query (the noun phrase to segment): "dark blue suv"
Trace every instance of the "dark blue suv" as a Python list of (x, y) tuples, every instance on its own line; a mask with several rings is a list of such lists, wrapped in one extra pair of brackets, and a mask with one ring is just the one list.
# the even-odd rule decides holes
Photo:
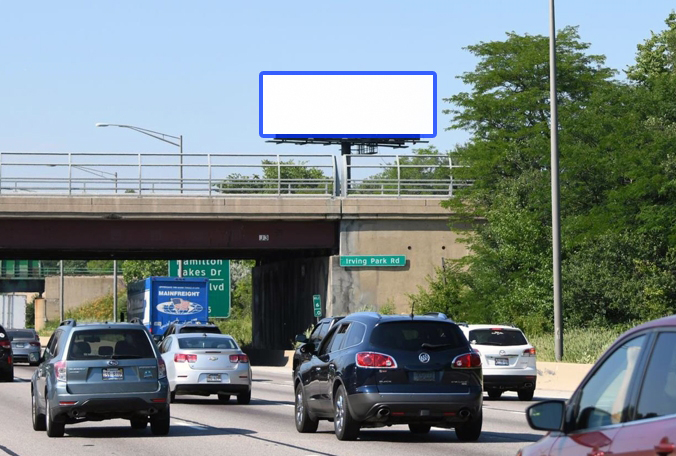
[(429, 432), (431, 427), (454, 428), (458, 439), (472, 442), (480, 437), (482, 425), (482, 371), (480, 357), (472, 349), (459, 327), (444, 316), (385, 316), (375, 313), (353, 313), (335, 324), (316, 350), (311, 342), (301, 347), (311, 355), (297, 369), (294, 381), (295, 393), (295, 421), (298, 432), (315, 432), (321, 419), (333, 421), (336, 435), (339, 440), (355, 440), (361, 428), (407, 424), (412, 432), (420, 434)]

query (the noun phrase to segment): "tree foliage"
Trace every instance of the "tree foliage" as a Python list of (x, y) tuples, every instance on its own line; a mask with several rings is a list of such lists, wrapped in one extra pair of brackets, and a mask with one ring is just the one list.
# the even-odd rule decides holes
[[(676, 281), (674, 260), (676, 245), (676, 150), (676, 81), (674, 70), (676, 14), (667, 19), (668, 29), (639, 45), (637, 64), (629, 69), (630, 83), (611, 79), (616, 72), (604, 66), (604, 56), (587, 54), (589, 44), (580, 41), (576, 28), (566, 27), (557, 34), (560, 174), (561, 202), (563, 307), (565, 324), (581, 327), (624, 324), (676, 312)], [(429, 286), (410, 298), (423, 309), (444, 311), (456, 319), (477, 322), (512, 322), (534, 332), (552, 329), (552, 277), (548, 38), (508, 33), (505, 41), (482, 43), (466, 48), (480, 59), (475, 70), (459, 77), (472, 89), (445, 99), (454, 106), (444, 112), (453, 116), (450, 128), (461, 128), (471, 132), (471, 139), (452, 153), (465, 166), (458, 172), (474, 179), (474, 184), (444, 204), (455, 211), (454, 221), (474, 220), (473, 232), (466, 234), (472, 253), (443, 270), (430, 280)]]
[(322, 169), (310, 166), (304, 161), (295, 162), (291, 159), (286, 161), (261, 160), (263, 175), (255, 174), (249, 176), (238, 173), (231, 174), (223, 181), (216, 185), (219, 192), (241, 194), (252, 193), (275, 194), (279, 193), (288, 194), (294, 194), (301, 193), (305, 194), (322, 193), (332, 194), (333, 190), (333, 181), (327, 177)]

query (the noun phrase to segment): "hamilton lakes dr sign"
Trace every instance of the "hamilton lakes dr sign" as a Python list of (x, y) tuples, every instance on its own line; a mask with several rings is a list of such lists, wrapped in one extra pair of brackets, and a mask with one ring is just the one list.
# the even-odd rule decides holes
[(402, 267), (406, 265), (406, 255), (365, 255), (363, 256), (340, 256), (340, 267)]

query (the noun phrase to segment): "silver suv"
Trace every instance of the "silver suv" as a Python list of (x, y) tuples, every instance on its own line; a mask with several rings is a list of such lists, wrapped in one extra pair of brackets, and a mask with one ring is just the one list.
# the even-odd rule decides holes
[(152, 434), (167, 435), (170, 427), (169, 389), (165, 365), (147, 329), (141, 325), (129, 323), (87, 323), (79, 324), (74, 320), (65, 320), (54, 332), (31, 379), (32, 413), (33, 429), (46, 430), (49, 437), (63, 437), (65, 425), (83, 422), (118, 418), (129, 419), (132, 428), (142, 430), (150, 422)]

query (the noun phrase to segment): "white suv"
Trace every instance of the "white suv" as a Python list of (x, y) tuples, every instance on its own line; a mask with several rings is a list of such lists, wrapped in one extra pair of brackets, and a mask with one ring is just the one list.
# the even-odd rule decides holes
[(458, 323), (474, 350), (480, 354), (483, 368), (484, 389), (491, 399), (499, 399), (503, 391), (510, 390), (517, 391), (519, 399), (523, 401), (530, 401), (533, 397), (537, 379), (536, 358), (536, 349), (530, 345), (522, 331), (516, 327), (505, 325), (471, 325)]

